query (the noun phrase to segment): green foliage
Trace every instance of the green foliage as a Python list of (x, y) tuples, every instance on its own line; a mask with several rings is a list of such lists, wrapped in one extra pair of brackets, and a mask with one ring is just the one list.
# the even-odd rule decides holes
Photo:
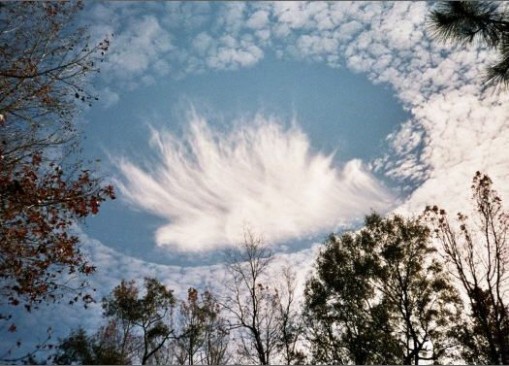
[(505, 10), (506, 3), (499, 2), (458, 1), (443, 1), (438, 3), (430, 15), (430, 26), (433, 36), (442, 41), (465, 42), (470, 43), (477, 41), (485, 44), (489, 47), (497, 50), (499, 54), (499, 59), (495, 64), (491, 65), (486, 68), (486, 82), (504, 86), (509, 88), (509, 19)]
[(51, 359), (52, 363), (68, 365), (72, 364), (95, 365), (107, 364), (108, 365), (116, 365), (129, 364), (130, 360), (123, 355), (118, 344), (115, 340), (118, 333), (115, 323), (110, 323), (95, 334), (91, 336), (87, 335), (86, 331), (82, 328), (72, 331), (70, 335), (59, 342), (55, 356)]
[(141, 363), (146, 364), (151, 357), (161, 348), (174, 332), (171, 326), (171, 317), (175, 304), (175, 299), (171, 290), (167, 289), (164, 285), (154, 278), (145, 278), (144, 286), (145, 288), (145, 294), (141, 297), (139, 297), (138, 289), (134, 281), (128, 282), (124, 280), (115, 288), (110, 296), (103, 299), (104, 316), (114, 319), (120, 323), (123, 329), (122, 352), (126, 352), (127, 339), (134, 337), (136, 331), (141, 332)]
[[(305, 315), (312, 347), (313, 361), (319, 363), (342, 364), (348, 363), (361, 364), (371, 363), (394, 364), (398, 359), (396, 341), (389, 335), (392, 331), (389, 323), (383, 320), (387, 315), (384, 308), (379, 306), (371, 306), (375, 296), (375, 288), (371, 279), (377, 267), (372, 256), (374, 243), (365, 232), (359, 235), (348, 233), (341, 236), (331, 235), (325, 243), (325, 247), (318, 256), (316, 263), (316, 274), (307, 282), (305, 292)], [(382, 328), (389, 328), (388, 336), (384, 336)], [(381, 322), (377, 328), (373, 325)]]
[[(340, 236), (330, 235), (317, 259), (315, 275), (307, 281), (305, 293), (305, 315), (308, 326), (314, 361), (320, 363), (351, 363), (360, 364), (375, 363), (382, 364), (411, 363), (426, 359), (436, 362), (446, 355), (449, 344), (450, 325), (460, 318), (460, 302), (458, 296), (441, 266), (433, 256), (434, 251), (429, 242), (429, 229), (414, 220), (405, 220), (397, 215), (387, 220), (375, 214), (366, 217), (366, 227), (356, 233), (346, 233)], [(432, 344), (432, 351), (428, 349)]]
[(221, 308), (214, 297), (209, 291), (205, 291), (200, 295), (197, 289), (189, 288), (186, 301), (181, 301), (177, 317), (177, 323), (179, 327), (177, 331), (178, 335), (175, 341), (172, 345), (175, 355), (175, 361), (179, 364), (223, 364), (227, 362), (229, 358), (227, 350), (229, 335), (229, 331), (226, 322), (221, 313)]

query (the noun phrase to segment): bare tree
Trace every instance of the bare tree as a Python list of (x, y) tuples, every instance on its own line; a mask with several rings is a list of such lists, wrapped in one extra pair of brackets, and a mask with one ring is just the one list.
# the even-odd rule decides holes
[(305, 360), (305, 354), (297, 348), (300, 339), (303, 333), (303, 326), (300, 320), (300, 316), (296, 299), (296, 275), (289, 265), (282, 267), (281, 274), (282, 282), (275, 291), (276, 306), (275, 310), (278, 316), (279, 332), (279, 337), (277, 347), (281, 355), (282, 362), (288, 365), (293, 364), (302, 364)]
[(501, 199), (493, 189), (491, 179), (478, 171), (474, 177), (472, 186), (475, 209), (475, 216), (471, 219), (459, 212), (457, 216), (457, 228), (453, 226), (446, 211), (435, 206), (426, 208), (426, 214), (432, 225), (455, 275), (465, 290), (471, 309), (471, 322), (462, 329), (459, 336), (466, 349), (464, 356), (468, 362), (498, 364), (509, 364), (509, 311), (508, 307), (509, 273), (509, 248), (507, 240), (509, 231), (509, 214), (503, 210)]
[(249, 229), (244, 232), (244, 240), (239, 249), (227, 252), (226, 270), (231, 276), (232, 282), (223, 305), (232, 316), (231, 325), (232, 330), (237, 330), (240, 337), (241, 349), (241, 354), (251, 360), (260, 364), (270, 364), (272, 354), (275, 349), (278, 330), (276, 323), (275, 298), (274, 294), (264, 282), (267, 278), (269, 266), (273, 259), (273, 253), (264, 243), (261, 238), (256, 236)]
[(303, 330), (300, 324), (298, 304), (295, 297), (296, 287), (295, 274), (288, 265), (282, 267), (279, 271), (275, 270), (273, 253), (260, 237), (249, 230), (244, 231), (244, 240), (236, 250), (227, 251), (226, 269), (232, 280), (227, 284), (227, 295), (222, 305), (230, 315), (230, 328), (238, 336), (237, 340), (240, 347), (240, 356), (259, 364), (283, 363), (287, 364), (302, 363), (305, 355), (297, 348)]

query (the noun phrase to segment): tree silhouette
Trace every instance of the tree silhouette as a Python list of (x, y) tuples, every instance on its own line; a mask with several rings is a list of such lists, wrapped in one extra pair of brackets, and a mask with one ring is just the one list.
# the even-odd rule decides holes
[(123, 281), (113, 290), (111, 295), (103, 299), (104, 315), (118, 322), (122, 329), (122, 345), (120, 349), (123, 355), (126, 350), (126, 344), (129, 339), (135, 337), (139, 338), (139, 351), (141, 364), (147, 364), (153, 357), (165, 344), (170, 338), (175, 336), (172, 319), (175, 301), (172, 291), (167, 288), (155, 278), (145, 278), (144, 286), (145, 292), (144, 296), (139, 296), (138, 289), (134, 281)]
[(467, 296), (470, 307), (470, 321), (463, 325), (459, 337), (464, 346), (463, 357), (470, 363), (509, 364), (509, 310), (508, 306), (509, 276), (509, 213), (503, 209), (502, 200), (493, 188), (492, 179), (478, 171), (474, 177), (472, 187), (475, 212), (471, 218), (461, 213), (457, 214), (456, 226), (445, 211), (436, 206), (427, 207), (426, 214), (431, 223), (454, 273), (461, 284)]
[(429, 230), (417, 220), (407, 220), (397, 216), (386, 219), (374, 214), (366, 217), (366, 225), (360, 232), (331, 235), (317, 258), (314, 275), (307, 281), (305, 295), (305, 313), (312, 352), (313, 361), (318, 363), (363, 364), (373, 363), (382, 364), (418, 364), (422, 361), (440, 362), (454, 344), (450, 342), (451, 327), (459, 319), (461, 304), (457, 293), (434, 255), (435, 251), (430, 243)]

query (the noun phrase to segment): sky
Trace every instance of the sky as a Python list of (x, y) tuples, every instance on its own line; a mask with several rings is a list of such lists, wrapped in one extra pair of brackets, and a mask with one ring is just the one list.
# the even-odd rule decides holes
[[(318, 245), (330, 233), (359, 227), (365, 215), (373, 211), (418, 216), (428, 204), (438, 204), (451, 212), (468, 211), (471, 180), (477, 169), (490, 175), (502, 197), (509, 197), (509, 164), (506, 151), (509, 144), (508, 93), (482, 87), (482, 71), (497, 55), (477, 44), (469, 47), (432, 41), (426, 24), (431, 2), (101, 2), (88, 2), (80, 18), (96, 40), (112, 33), (111, 46), (99, 75), (89, 82), (101, 100), (81, 114), (84, 158), (101, 160), (97, 172), (116, 187), (119, 199), (103, 204), (100, 214), (77, 226), (85, 251), (98, 269), (91, 281), (100, 296), (107, 294), (122, 278), (137, 279), (154, 275), (181, 294), (190, 286), (215, 287), (214, 280), (222, 276), (222, 251), (237, 244), (246, 228), (259, 234), (273, 247), (278, 259), (295, 267), (303, 284)], [(98, 305), (78, 316), (76, 310), (62, 307), (60, 314), (63, 324), (93, 326), (101, 319)], [(52, 309), (42, 309), (50, 323)], [(23, 317), (28, 325), (35, 317)]]

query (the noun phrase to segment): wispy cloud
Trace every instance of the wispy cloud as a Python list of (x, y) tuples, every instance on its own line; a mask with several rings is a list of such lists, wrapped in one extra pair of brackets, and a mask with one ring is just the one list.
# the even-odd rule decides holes
[[(122, 22), (117, 17), (118, 9), (111, 11), (112, 6), (98, 5), (96, 10), (98, 22), (104, 21), (122, 37), (139, 40), (141, 45), (150, 45), (153, 40), (169, 38), (173, 48), (153, 48), (154, 52), (147, 53), (150, 60), (146, 69), (141, 59), (132, 73), (125, 72), (120, 75), (131, 83), (150, 82), (158, 70), (177, 76), (209, 70), (231, 70), (255, 65), (271, 52), (281, 58), (325, 63), (332, 67), (347, 67), (353, 71), (363, 73), (375, 83), (384, 83), (393, 89), (397, 98), (413, 116), (386, 139), (391, 150), (372, 163), (378, 172), (392, 178), (410, 194), (407, 206), (419, 211), (420, 207), (434, 200), (444, 201), (453, 192), (467, 199), (469, 194), (461, 194), (464, 189), (458, 182), (468, 182), (476, 169), (485, 170), (498, 180), (509, 178), (509, 167), (502, 152), (509, 139), (507, 112), (508, 93), (500, 94), (482, 91), (482, 71), (495, 54), (478, 45), (468, 47), (440, 44), (429, 37), (426, 26), (426, 19), (431, 4), (424, 2), (262, 2), (257, 3), (228, 4), (218, 3), (200, 5), (199, 9), (176, 3), (157, 15), (157, 22), (151, 21), (151, 34), (139, 34), (135, 25), (152, 17), (158, 9), (154, 6), (122, 8)], [(111, 52), (120, 60), (129, 55), (129, 49), (118, 49)], [(466, 202), (454, 200), (458, 206)], [(178, 32), (184, 26), (188, 32)], [(443, 190), (443, 198), (436, 195)], [(128, 23), (134, 26), (119, 26)]]
[[(232, 69), (259, 63), (268, 49), (283, 58), (323, 62), (333, 67), (344, 66), (365, 74), (375, 83), (385, 83), (393, 89), (396, 97), (413, 115), (387, 138), (394, 150), (375, 164), (384, 173), (401, 182), (408, 180), (419, 183), (401, 210), (420, 213), (425, 204), (438, 203), (452, 210), (464, 209), (473, 172), (478, 169), (488, 172), (495, 180), (496, 187), (506, 201), (509, 197), (509, 162), (506, 151), (509, 144), (508, 110), (509, 94), (480, 93), (481, 71), (492, 55), (481, 47), (445, 47), (429, 39), (424, 28), (429, 2), (277, 2), (273, 3), (251, 2), (243, 4), (193, 2), (145, 3), (141, 5), (94, 2), (93, 29), (97, 34), (115, 33), (109, 62), (136, 55), (126, 69), (112, 67), (110, 88), (112, 92), (120, 92), (125, 84), (136, 87), (143, 76), (204, 71), (211, 68)], [(159, 161), (140, 166), (127, 159), (121, 160), (125, 195), (138, 208), (149, 211), (168, 220), (167, 231), (179, 236), (162, 236), (161, 242), (186, 250), (212, 249), (216, 240), (228, 243), (247, 221), (263, 217), (255, 225), (268, 227), (272, 234), (301, 235), (364, 213), (375, 202), (382, 202), (389, 197), (357, 161), (351, 162), (342, 169), (334, 167), (329, 157), (313, 152), (305, 135), (298, 128), (286, 129), (275, 121), (262, 119), (256, 126), (240, 126), (228, 135), (212, 130), (202, 119), (194, 118), (182, 142), (168, 132), (154, 131), (152, 145), (159, 156)], [(154, 275), (181, 292), (207, 278), (221, 278), (221, 266), (186, 268), (157, 265), (118, 253), (96, 241), (89, 240), (90, 258), (99, 268), (96, 283), (101, 296), (105, 294), (123, 277), (132, 278)], [(313, 251), (305, 250), (286, 257), (301, 271), (312, 263)], [(49, 312), (43, 315), (34, 315), (28, 326), (31, 337), (44, 320), (50, 325), (56, 323)], [(252, 62), (235, 62), (243, 58), (228, 51), (228, 46), (238, 50), (241, 42), (243, 49), (257, 49)], [(66, 312), (59, 309), (58, 314), (70, 323), (90, 319), (90, 314), (76, 318), (75, 308)], [(135, 40), (137, 48), (121, 46)], [(180, 39), (176, 35), (181, 29), (186, 30)], [(244, 220), (239, 217), (243, 213), (252, 214)], [(143, 24), (149, 26), (146, 31), (138, 28)], [(290, 207), (299, 208), (289, 215)], [(101, 315), (97, 306), (96, 319)]]
[(167, 131), (152, 131), (150, 144), (160, 158), (142, 168), (126, 158), (120, 159), (118, 165), (122, 176), (118, 184), (124, 197), (134, 206), (168, 220), (168, 224), (159, 228), (155, 234), (157, 244), (185, 251), (197, 251), (213, 249), (238, 242), (246, 225), (263, 234), (268, 242), (282, 242), (315, 234), (323, 230), (331, 230), (361, 217), (372, 209), (385, 210), (393, 197), (369, 173), (358, 160), (349, 161), (342, 169), (333, 165), (333, 157), (312, 151), (308, 138), (298, 127), (284, 128), (278, 120), (258, 116), (248, 123), (239, 123), (228, 133), (220, 132), (211, 128), (203, 118), (193, 113), (188, 128), (183, 136), (178, 137)]

